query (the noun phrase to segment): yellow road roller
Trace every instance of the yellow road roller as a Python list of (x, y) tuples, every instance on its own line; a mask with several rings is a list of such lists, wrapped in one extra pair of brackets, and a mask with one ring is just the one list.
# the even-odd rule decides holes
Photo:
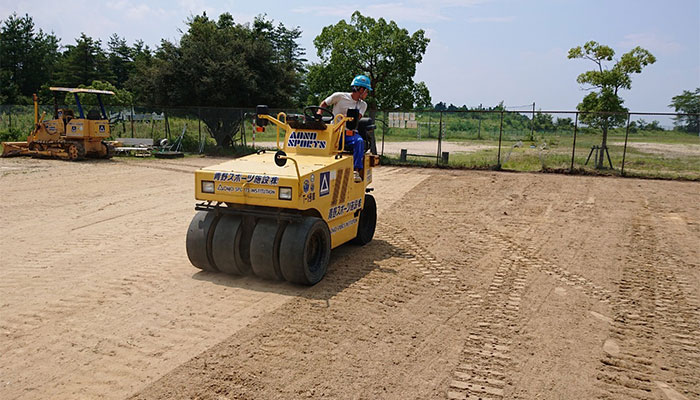
[(326, 274), (332, 249), (348, 242), (364, 245), (372, 240), (376, 224), (376, 201), (370, 193), (373, 167), (380, 163), (377, 155), (363, 154), (359, 180), (354, 178), (352, 154), (344, 146), (343, 135), (357, 133), (358, 122), (356, 110), (349, 110), (348, 115), (333, 115), (330, 110), (314, 106), (305, 108), (303, 114), (278, 114), (274, 117), (270, 115), (267, 106), (258, 106), (256, 110), (256, 126), (261, 130), (273, 124), (277, 134), (277, 151), (264, 151), (195, 171), (196, 213), (189, 226), (186, 241), (187, 254), (192, 264), (201, 270), (241, 275), (252, 273), (264, 279), (285, 280), (299, 284), (312, 285), (320, 281)]
[[(110, 126), (101, 95), (114, 95), (113, 91), (78, 88), (50, 87), (50, 90), (56, 94), (65, 92), (73, 94), (76, 103), (78, 115), (71, 109), (59, 109), (55, 98), (54, 105), (54, 114), (52, 119), (44, 121), (45, 113), (39, 116), (37, 95), (33, 95), (34, 107), (34, 128), (25, 142), (3, 142), (3, 157), (21, 156), (49, 157), (77, 161), (86, 157), (105, 158), (111, 158), (114, 153), (114, 146), (105, 140), (110, 136)], [(79, 93), (96, 94), (100, 109), (91, 109), (86, 113), (79, 99)]]

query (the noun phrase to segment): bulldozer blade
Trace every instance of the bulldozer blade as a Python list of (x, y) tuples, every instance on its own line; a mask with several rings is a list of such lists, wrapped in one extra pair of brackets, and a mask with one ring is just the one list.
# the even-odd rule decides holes
[(27, 155), (30, 153), (29, 146), (27, 142), (2, 142), (3, 151), (0, 157), (7, 157)]

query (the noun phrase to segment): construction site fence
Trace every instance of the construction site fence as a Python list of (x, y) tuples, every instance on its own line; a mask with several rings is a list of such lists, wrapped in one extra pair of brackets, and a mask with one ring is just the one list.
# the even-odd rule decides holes
[[(700, 179), (700, 114), (689, 114), (654, 112), (594, 113), (536, 110), (520, 111), (489, 109), (435, 111), (411, 110), (369, 111), (377, 126), (371, 151), (382, 156), (387, 163), (463, 168), (498, 169), (521, 171), (571, 171), (668, 178)], [(258, 133), (253, 126), (254, 108), (239, 108), (110, 106), (105, 108), (112, 124), (112, 137), (152, 138), (156, 141), (162, 138), (175, 139), (182, 136), (182, 150), (189, 152), (206, 152), (218, 145), (210, 133), (214, 129), (229, 129), (232, 144), (267, 148), (275, 146), (274, 128)], [(34, 106), (0, 105), (0, 140), (22, 140), (32, 129), (34, 122)], [(603, 148), (603, 128), (593, 122), (594, 117), (609, 117), (606, 142)], [(42, 105), (39, 112), (52, 116), (54, 106)], [(270, 112), (302, 113), (304, 110), (284, 109)]]

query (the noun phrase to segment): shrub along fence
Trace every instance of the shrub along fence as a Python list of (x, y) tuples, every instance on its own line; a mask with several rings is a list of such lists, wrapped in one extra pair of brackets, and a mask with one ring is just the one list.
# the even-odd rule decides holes
[[(700, 114), (650, 113), (633, 112), (621, 114), (608, 113), (586, 114), (576, 111), (510, 111), (497, 109), (460, 111), (370, 111), (376, 122), (374, 153), (381, 154), (385, 163), (396, 164), (431, 165), (441, 167), (499, 169), (521, 171), (551, 171), (596, 173), (700, 180), (700, 132), (686, 132), (682, 126), (673, 128), (661, 124), (658, 120), (666, 121), (666, 125), (673, 119), (683, 122), (700, 119)], [(171, 142), (181, 136), (183, 151), (203, 153), (219, 146), (239, 145), (261, 147), (274, 147), (275, 129), (270, 129), (262, 133), (256, 132), (252, 124), (254, 109), (193, 107), (171, 108), (134, 106), (130, 107), (107, 107), (113, 138), (126, 137), (159, 139), (168, 138)], [(24, 140), (33, 127), (33, 106), (0, 105), (0, 140)], [(616, 121), (608, 127), (605, 149), (603, 143), (602, 116)], [(53, 106), (41, 105), (40, 112), (52, 116)], [(274, 110), (296, 114), (301, 110)], [(593, 124), (594, 117), (599, 123)]]

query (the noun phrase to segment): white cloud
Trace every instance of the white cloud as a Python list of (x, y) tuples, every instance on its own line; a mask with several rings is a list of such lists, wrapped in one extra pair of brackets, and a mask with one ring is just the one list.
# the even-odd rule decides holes
[(386, 3), (368, 6), (365, 12), (369, 15), (374, 15), (388, 19), (398, 21), (409, 21), (421, 23), (425, 23), (449, 20), (450, 18), (441, 14), (440, 9), (433, 6), (426, 7), (422, 6), (417, 7), (407, 6), (402, 3)]
[(309, 7), (305, 7), (293, 8), (291, 11), (295, 13), (306, 14), (312, 14), (318, 16), (328, 16), (341, 17), (348, 16), (357, 9), (353, 7), (340, 7), (318, 6), (311, 6)]
[(682, 50), (682, 45), (674, 41), (659, 36), (653, 33), (637, 33), (635, 34), (629, 34), (625, 36), (623, 40), (618, 43), (621, 46), (632, 48), (638, 46), (646, 49), (654, 53), (655, 51), (660, 53), (669, 54), (677, 53)]
[(198, 15), (202, 13), (202, 12), (206, 12), (209, 17), (216, 17), (222, 13), (223, 11), (209, 5), (210, 2), (203, 0), (178, 0), (177, 4), (182, 12), (183, 10), (186, 15)]
[(405, 2), (393, 2), (374, 4), (359, 7), (353, 6), (320, 6), (298, 7), (290, 10), (295, 13), (306, 14), (310, 14), (321, 17), (343, 17), (348, 18), (354, 11), (358, 10), (365, 15), (370, 15), (374, 17), (381, 17), (400, 22), (406, 22), (429, 23), (451, 20), (450, 11), (444, 10), (448, 8), (463, 8), (485, 3), (491, 0), (439, 0), (431, 2), (412, 0)]
[(503, 17), (472, 17), (467, 20), (468, 22), (473, 23), (507, 23), (515, 21), (516, 18), (513, 16), (505, 16)]
[(126, 0), (118, 0), (120, 1), (108, 2), (106, 5), (107, 8), (114, 10), (122, 10), (128, 7), (130, 3)]
[(432, 5), (442, 7), (470, 7), (491, 2), (493, 0), (435, 0), (431, 2)]
[(431, 28), (424, 28), (425, 36), (427, 38), (432, 40), (432, 39), (436, 37), (437, 32), (435, 29)]
[(128, 19), (135, 20), (140, 20), (149, 19), (149, 20), (155, 16), (154, 14), (162, 15), (164, 10), (155, 10), (151, 9), (148, 5), (144, 4), (140, 4), (138, 5), (133, 5), (129, 7), (124, 10), (124, 14)]

